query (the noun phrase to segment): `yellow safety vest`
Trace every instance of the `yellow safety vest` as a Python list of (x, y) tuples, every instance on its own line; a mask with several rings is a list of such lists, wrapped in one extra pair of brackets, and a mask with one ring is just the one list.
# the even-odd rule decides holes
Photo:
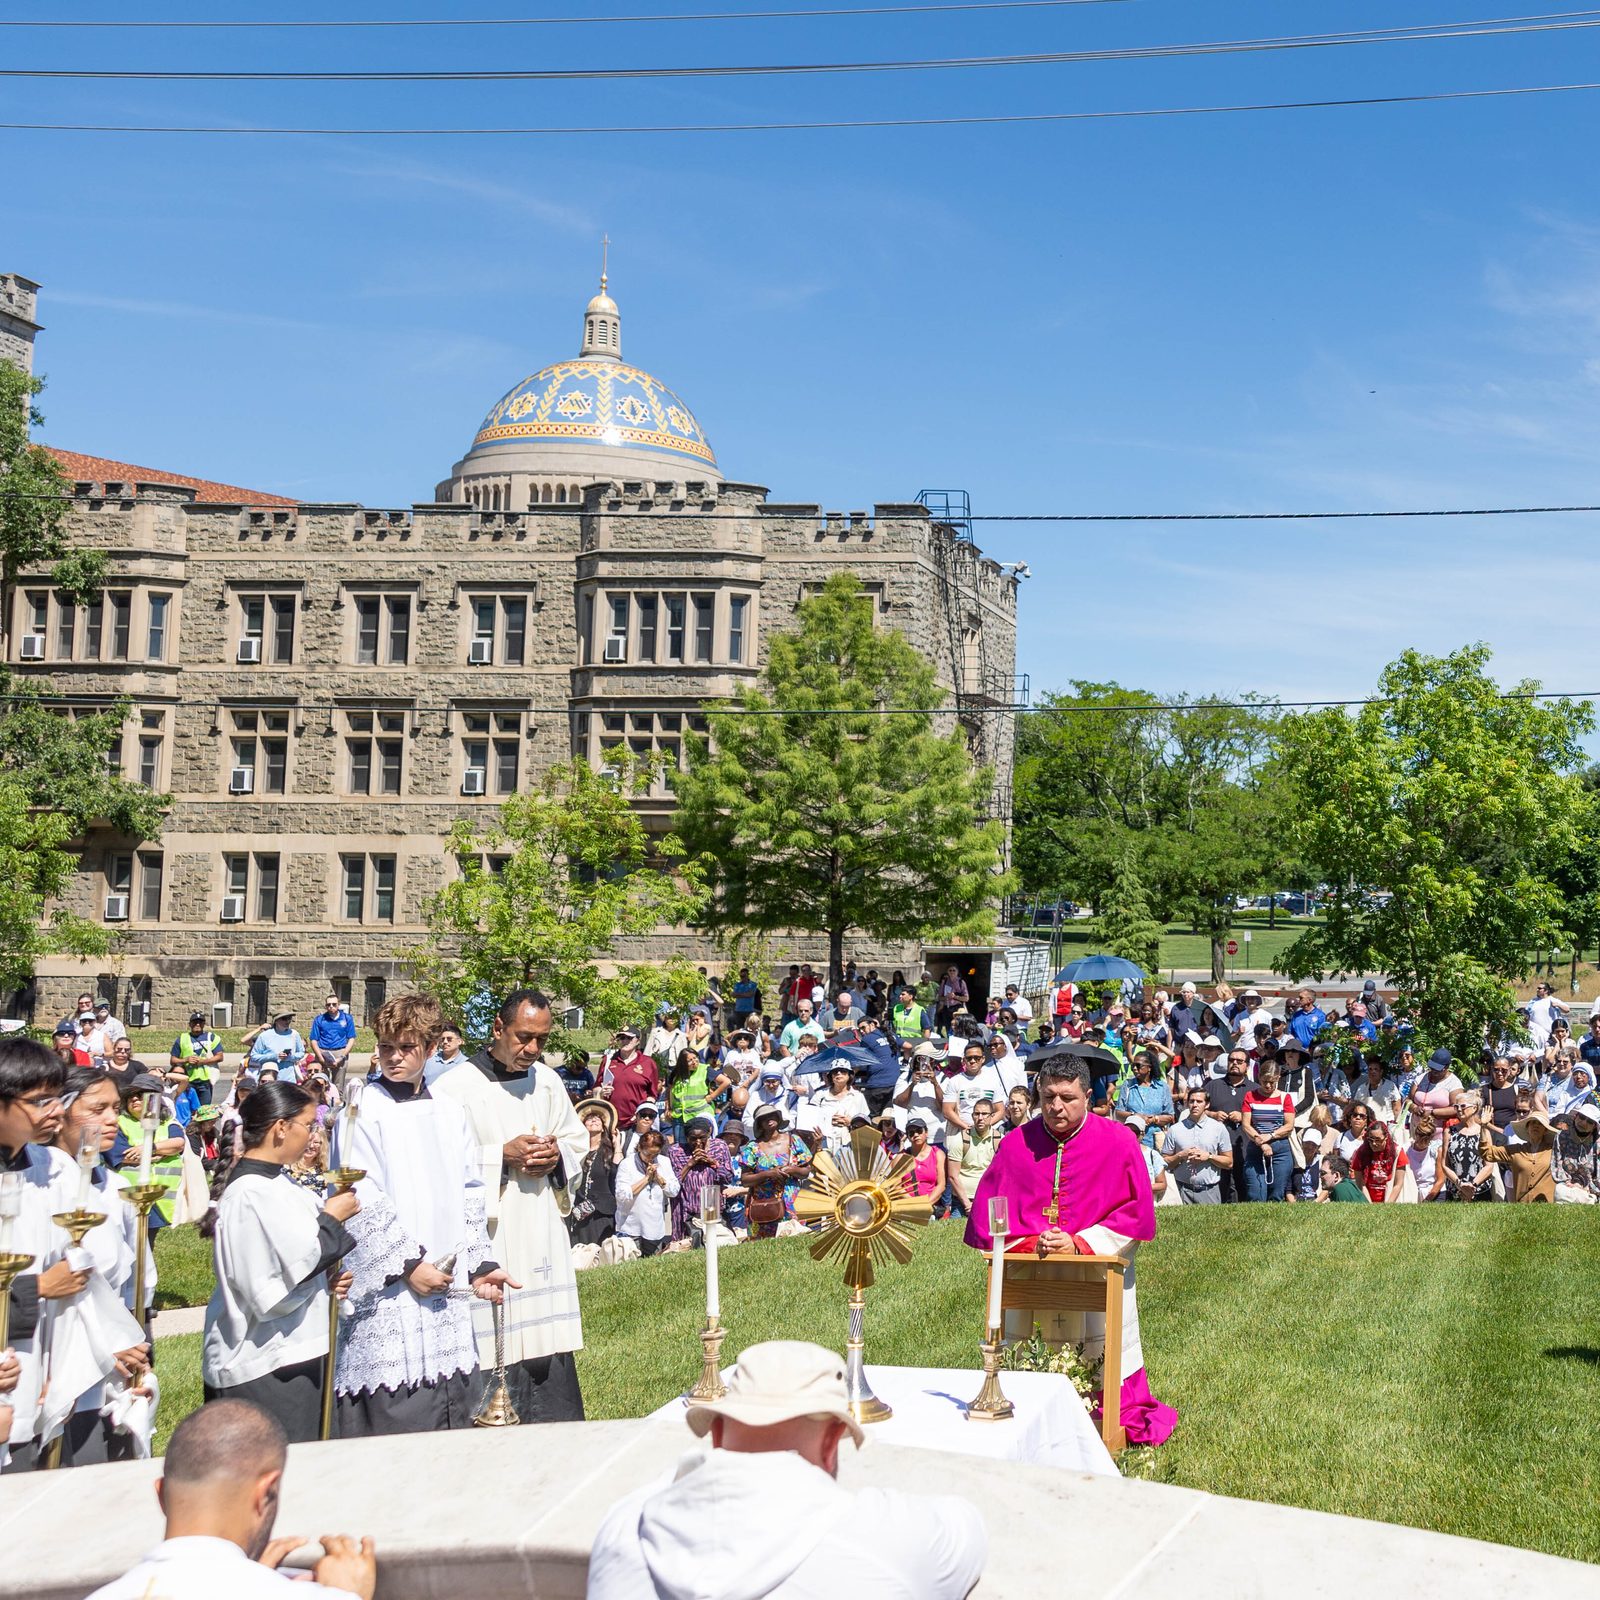
[[(156, 1203), (154, 1209), (168, 1225), (172, 1222), (177, 1194), (183, 1180), (182, 1148), (168, 1156), (154, 1156), (150, 1181), (161, 1185), (167, 1192)], [(118, 1119), (118, 1126), (134, 1151), (142, 1150), (143, 1129), (139, 1118), (125, 1112)], [(158, 1130), (158, 1139), (169, 1136), (162, 1130)]]

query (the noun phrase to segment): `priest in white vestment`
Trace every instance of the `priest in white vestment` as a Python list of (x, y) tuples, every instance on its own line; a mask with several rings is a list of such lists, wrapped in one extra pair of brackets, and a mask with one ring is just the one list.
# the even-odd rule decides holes
[[(583, 1420), (584, 1411), (573, 1353), (583, 1346), (576, 1277), (565, 1219), (589, 1140), (558, 1075), (542, 1062), (542, 1050), (552, 1026), (551, 1002), (537, 990), (517, 990), (501, 1005), (488, 1046), (471, 1060), (436, 1064), (429, 1082), (434, 1093), (461, 1105), (478, 1143), (495, 1258), (520, 1287), (506, 1290), (503, 1314), (508, 1391), (520, 1422)], [(494, 1358), (493, 1310), (486, 1305), (474, 1307), (483, 1387)]]

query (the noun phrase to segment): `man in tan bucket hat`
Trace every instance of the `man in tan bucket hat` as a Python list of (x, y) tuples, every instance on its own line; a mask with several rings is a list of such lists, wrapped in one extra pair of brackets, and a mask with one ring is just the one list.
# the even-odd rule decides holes
[(837, 1600), (845, 1592), (921, 1600), (962, 1600), (976, 1586), (987, 1557), (983, 1520), (971, 1503), (957, 1497), (915, 1495), (875, 1488), (846, 1490), (836, 1482), (839, 1448), (847, 1433), (859, 1448), (864, 1431), (848, 1410), (844, 1361), (835, 1353), (810, 1342), (772, 1341), (747, 1348), (728, 1377), (728, 1394), (716, 1401), (690, 1403), (685, 1416), (692, 1433), (712, 1444), (683, 1458), (670, 1478), (637, 1491), (614, 1506), (597, 1533), (590, 1560), (587, 1600), (636, 1600), (652, 1594), (666, 1600)]

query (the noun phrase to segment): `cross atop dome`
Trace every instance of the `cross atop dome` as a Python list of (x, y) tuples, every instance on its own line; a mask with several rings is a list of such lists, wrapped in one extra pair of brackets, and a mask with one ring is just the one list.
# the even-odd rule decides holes
[(617, 305), (607, 293), (609, 236), (602, 238), (602, 269), (599, 293), (591, 299), (586, 307), (580, 357), (606, 357), (620, 359), (620, 316)]

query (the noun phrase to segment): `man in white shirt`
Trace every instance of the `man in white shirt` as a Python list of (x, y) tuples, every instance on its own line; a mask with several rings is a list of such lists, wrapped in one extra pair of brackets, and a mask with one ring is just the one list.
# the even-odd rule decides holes
[(757, 1595), (776, 1600), (836, 1600), (839, 1595), (914, 1594), (921, 1600), (965, 1600), (982, 1575), (987, 1556), (987, 1533), (977, 1508), (960, 1497), (910, 1494), (873, 1487), (847, 1491), (837, 1483), (839, 1449), (847, 1433), (859, 1448), (864, 1431), (849, 1411), (843, 1359), (822, 1347), (798, 1341), (775, 1341), (746, 1347), (728, 1380), (725, 1398), (687, 1407), (688, 1428), (713, 1448), (685, 1456), (672, 1474), (620, 1500), (603, 1521), (590, 1554), (587, 1600), (647, 1600), (647, 1596)]
[(1033, 1020), (1033, 1009), (1030, 1002), (1020, 993), (1017, 984), (1007, 984), (1004, 991), (1005, 1004), (1013, 1013), (1019, 1023), (1025, 1026)]
[(1535, 997), (1525, 1008), (1528, 1024), (1530, 1045), (1537, 1052), (1542, 1052), (1548, 1044), (1553, 1023), (1558, 1015), (1564, 1018), (1568, 1015), (1569, 1008), (1567, 1004), (1555, 997), (1549, 984), (1541, 982), (1536, 985)]
[(944, 1088), (943, 1112), (951, 1129), (967, 1133), (973, 1126), (972, 1109), (980, 1101), (986, 1100), (997, 1106), (1006, 1103), (1007, 1088), (998, 1070), (987, 1058), (987, 1052), (981, 1041), (965, 1041), (963, 1049), (961, 1074), (946, 1081)]
[(96, 1590), (89, 1600), (138, 1600), (159, 1595), (162, 1600), (295, 1600), (341, 1600), (352, 1594), (371, 1600), (377, 1583), (372, 1540), (330, 1535), (320, 1536), (325, 1553), (312, 1568), (314, 1581), (294, 1582), (276, 1567), (306, 1540), (301, 1535), (272, 1539), (287, 1450), (286, 1436), (275, 1418), (247, 1401), (221, 1400), (208, 1403), (179, 1424), (168, 1445), (156, 1493), (166, 1519), (166, 1540), (121, 1578)]

